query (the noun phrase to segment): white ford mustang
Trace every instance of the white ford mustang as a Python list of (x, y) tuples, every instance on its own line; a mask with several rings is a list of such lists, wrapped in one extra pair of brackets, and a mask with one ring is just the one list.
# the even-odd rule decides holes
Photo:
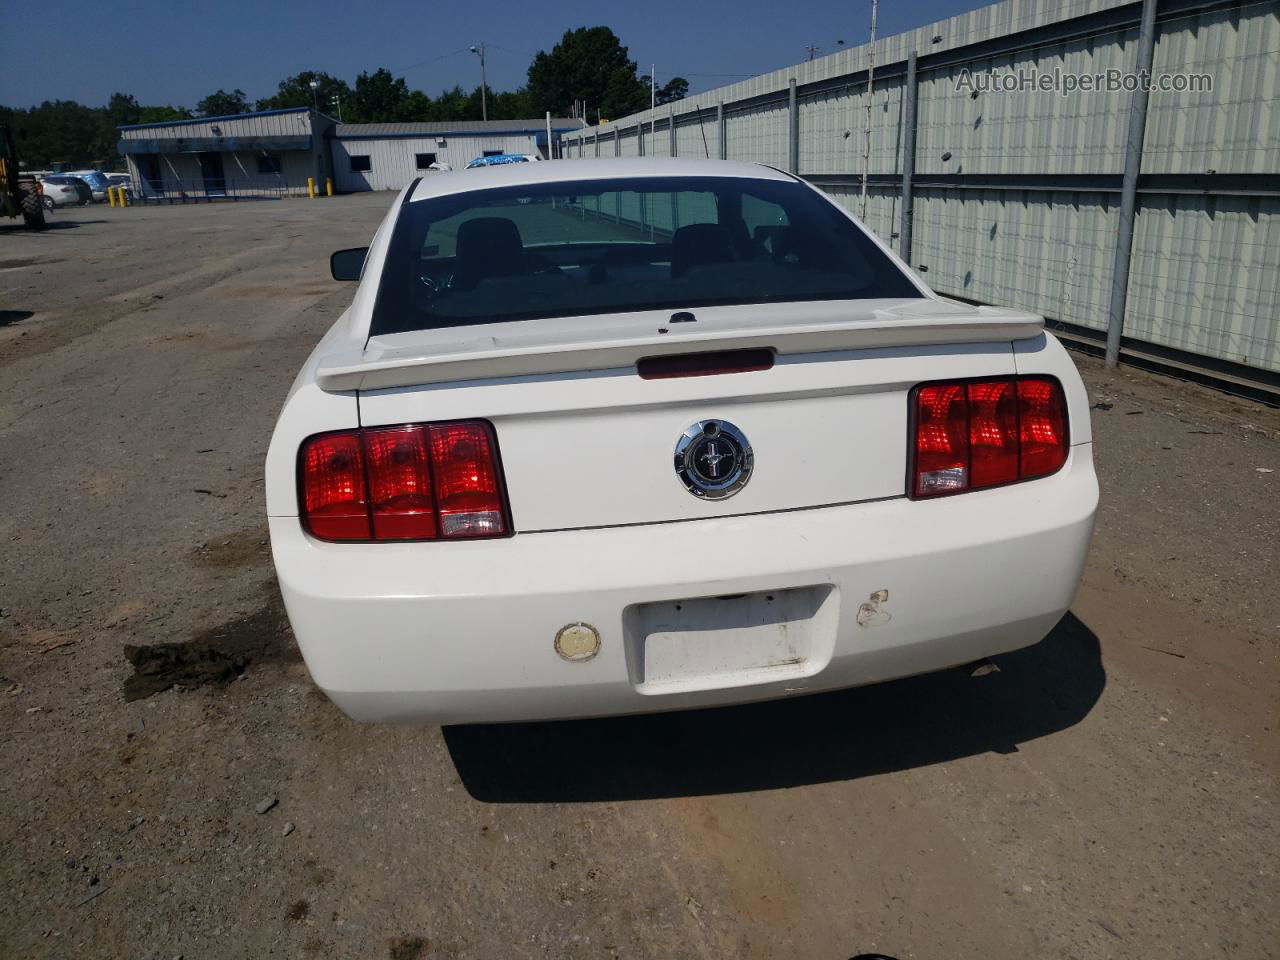
[(511, 165), (415, 181), (398, 196), (368, 248), (334, 254), (334, 277), (360, 280), (352, 305), (316, 347), (289, 393), (267, 454), (266, 493), (274, 561), (294, 632), (316, 683), (347, 713), (360, 720), (453, 723), (577, 717), (710, 706), (854, 686), (961, 664), (1040, 641), (1068, 608), (1085, 562), (1098, 497), (1086, 394), (1071, 360), (1036, 315), (941, 299), (856, 220), (802, 180), (762, 166), (711, 161), (606, 159)]

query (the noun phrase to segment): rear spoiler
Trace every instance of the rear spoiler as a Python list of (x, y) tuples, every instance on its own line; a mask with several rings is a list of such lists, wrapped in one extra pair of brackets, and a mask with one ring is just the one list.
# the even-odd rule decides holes
[(1006, 341), (1035, 338), (1043, 332), (1043, 318), (1035, 314), (977, 306), (959, 315), (907, 316), (876, 310), (868, 320), (786, 324), (691, 331), (672, 327), (667, 334), (652, 333), (591, 340), (570, 339), (522, 344), (484, 334), (462, 339), (470, 328), (455, 328), (459, 341), (423, 347), (382, 348), (372, 340), (367, 349), (330, 354), (317, 361), (316, 382), (323, 390), (333, 392), (535, 376), (633, 367), (641, 358), (708, 350), (773, 349), (779, 356), (877, 348)]

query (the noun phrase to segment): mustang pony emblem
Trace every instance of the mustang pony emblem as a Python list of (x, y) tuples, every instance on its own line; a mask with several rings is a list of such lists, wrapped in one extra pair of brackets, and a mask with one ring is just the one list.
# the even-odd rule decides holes
[(692, 425), (680, 436), (675, 449), (674, 464), (676, 473), (687, 490), (695, 496), (705, 499), (723, 499), (733, 495), (743, 488), (749, 479), (754, 465), (753, 451), (744, 434), (734, 424), (719, 420), (705, 420)]

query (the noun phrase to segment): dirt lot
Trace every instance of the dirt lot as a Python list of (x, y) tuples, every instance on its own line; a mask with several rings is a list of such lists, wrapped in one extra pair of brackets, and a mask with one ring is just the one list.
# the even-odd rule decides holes
[[(497, 957), (842, 958), (873, 949), (902, 958), (1267, 957), (1279, 953), (1280, 589), (1280, 415), (1143, 373), (1109, 374), (1080, 359), (1091, 392), (1104, 496), (1092, 556), (1074, 610), (1043, 644), (999, 659), (999, 672), (976, 678), (957, 671), (839, 694), (736, 709), (635, 719), (491, 728), (393, 729), (353, 725), (310, 684), (274, 591), (263, 516), (262, 465), (270, 428), (297, 367), (354, 290), (327, 279), (328, 251), (366, 242), (390, 197), (368, 195), (330, 200), (58, 213), (42, 236), (0, 227), (0, 756), (0, 956), (28, 958)], [(125, 647), (189, 641), (206, 654), (187, 668), (232, 682), (154, 693), (126, 659)]]

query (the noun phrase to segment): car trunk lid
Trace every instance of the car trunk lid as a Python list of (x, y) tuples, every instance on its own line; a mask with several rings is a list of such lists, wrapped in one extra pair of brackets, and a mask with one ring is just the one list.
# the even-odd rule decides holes
[[(787, 305), (699, 310), (691, 323), (672, 324), (670, 312), (494, 325), (377, 337), (359, 357), (337, 355), (321, 360), (316, 379), (326, 390), (357, 389), (362, 426), (484, 418), (494, 423), (516, 530), (529, 532), (688, 520), (806, 508), (902, 496), (906, 490), (908, 391), (922, 380), (1013, 374), (1012, 340), (1039, 335), (1043, 322), (1035, 315), (928, 300), (860, 305)], [(724, 498), (690, 487), (677, 469), (676, 448), (692, 426), (709, 422), (728, 425), (749, 444), (752, 462), (749, 480)], [(636, 364), (648, 358), (748, 349), (772, 353), (770, 368), (707, 376), (641, 377)], [(592, 322), (590, 339), (581, 337), (584, 322)]]

